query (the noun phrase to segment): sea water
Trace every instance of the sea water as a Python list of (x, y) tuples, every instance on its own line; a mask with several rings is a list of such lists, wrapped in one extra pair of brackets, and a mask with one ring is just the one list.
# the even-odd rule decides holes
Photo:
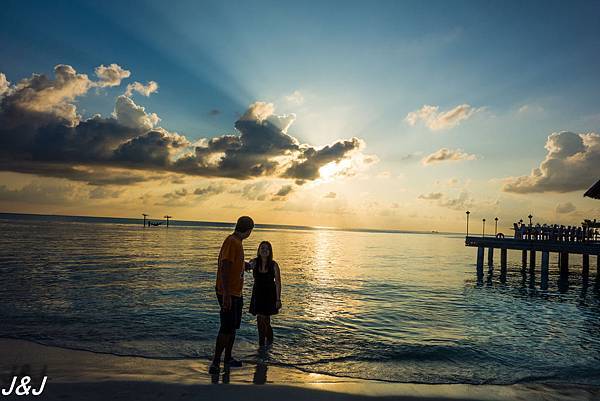
[[(247, 260), (255, 255), (258, 242), (268, 239), (273, 245), (275, 259), (281, 268), (283, 309), (272, 319), (276, 341), (268, 356), (268, 363), (331, 375), (398, 382), (498, 384), (545, 380), (575, 383), (600, 384), (600, 297), (594, 288), (595, 268), (590, 278), (591, 287), (583, 286), (579, 275), (581, 259), (573, 256), (568, 288), (559, 287), (555, 255), (551, 260), (549, 290), (539, 289), (539, 277), (521, 274), (519, 252), (509, 253), (509, 268), (506, 283), (500, 281), (498, 267), (479, 284), (476, 278), (475, 264), (476, 248), (465, 248), (463, 235), (389, 232), (370, 232), (266, 226), (256, 228), (244, 245)], [(176, 223), (168, 227), (143, 227), (139, 220), (73, 218), (0, 214), (0, 335), (51, 345), (123, 355), (136, 355), (155, 358), (197, 358), (208, 361), (212, 353), (219, 320), (215, 289), (216, 260), (222, 242), (231, 231), (231, 225), (206, 223)], [(247, 311), (253, 275), (245, 274), (245, 312), (235, 348), (235, 357), (251, 363), (259, 358), (255, 320)]]

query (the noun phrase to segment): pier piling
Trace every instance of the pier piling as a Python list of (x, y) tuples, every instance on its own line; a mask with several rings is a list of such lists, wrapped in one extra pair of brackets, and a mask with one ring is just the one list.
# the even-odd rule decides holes
[(549, 252), (543, 251), (541, 257), (541, 280), (540, 285), (542, 290), (547, 290), (548, 288), (549, 274)]
[(507, 270), (507, 249), (505, 248), (501, 248), (501, 255), (500, 253), (501, 259), (501, 272), (500, 277), (502, 283), (506, 282)]
[(584, 286), (587, 286), (589, 282), (589, 254), (583, 254), (582, 257), (582, 282)]
[(560, 255), (560, 259), (559, 263), (560, 273), (561, 278), (564, 277), (568, 277), (569, 273), (569, 253), (565, 252), (561, 252)]
[(522, 250), (522, 269), (525, 270), (527, 266), (527, 250)]
[(483, 272), (484, 252), (484, 247), (478, 247), (477, 256), (477, 277), (478, 281), (482, 281), (483, 279)]

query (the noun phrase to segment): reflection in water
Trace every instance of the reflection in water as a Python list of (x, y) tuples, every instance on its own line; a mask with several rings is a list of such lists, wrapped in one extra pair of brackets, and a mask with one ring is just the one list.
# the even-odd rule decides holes
[[(475, 256), (472, 248), (465, 248), (463, 236), (259, 229), (244, 243), (247, 255), (254, 254), (259, 241), (270, 240), (282, 272), (283, 310), (272, 319), (277, 341), (269, 356), (268, 363), (297, 367), (310, 372), (396, 381), (467, 383), (508, 383), (553, 375), (567, 381), (600, 381), (600, 344), (593, 332), (599, 327), (600, 303), (597, 292), (583, 291), (578, 276), (571, 277), (571, 290), (561, 293), (556, 285), (559, 271), (553, 262), (550, 271), (550, 288), (546, 292), (530, 288), (526, 272), (520, 273), (520, 253), (510, 252), (505, 281), (490, 273), (486, 285), (476, 286)], [(107, 352), (169, 358), (210, 358), (218, 325), (218, 307), (214, 296), (215, 264), (219, 248), (229, 230), (211, 227), (177, 227), (149, 229), (131, 225), (4, 220), (0, 222), (0, 274), (8, 285), (0, 286), (0, 335), (34, 340), (49, 344)], [(257, 360), (255, 318), (245, 313), (235, 349), (237, 358), (252, 363)], [(266, 361), (256, 367), (255, 381), (266, 380)], [(248, 274), (244, 297), (249, 298), (252, 279)], [(215, 379), (228, 382), (228, 372)]]
[(259, 361), (256, 365), (254, 374), (253, 379), (253, 383), (256, 384), (265, 384), (267, 381), (267, 372), (268, 368), (267, 364), (263, 361)]

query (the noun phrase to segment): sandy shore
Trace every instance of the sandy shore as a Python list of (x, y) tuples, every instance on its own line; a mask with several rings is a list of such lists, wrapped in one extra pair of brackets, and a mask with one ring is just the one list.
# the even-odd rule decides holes
[[(135, 357), (125, 357), (52, 347), (21, 340), (0, 339), (0, 374), (2, 378), (1, 388), (8, 389), (14, 375), (28, 375), (33, 378), (32, 385), (38, 389), (41, 376), (49, 376), (42, 395), (34, 398), (45, 400), (208, 400), (212, 401), (241, 399), (248, 400), (352, 400), (373, 399), (418, 400), (587, 400), (600, 399), (600, 388), (594, 387), (541, 384), (500, 386), (488, 385), (429, 385), (392, 383), (340, 378), (303, 372), (299, 370), (262, 365), (249, 365), (212, 378), (207, 372), (207, 361), (186, 359), (178, 360), (163, 360)], [(24, 399), (16, 396), (1, 396), (2, 399)]]

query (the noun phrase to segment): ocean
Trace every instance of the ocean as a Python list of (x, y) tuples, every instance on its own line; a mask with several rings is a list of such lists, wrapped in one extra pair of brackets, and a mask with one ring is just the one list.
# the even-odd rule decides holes
[[(596, 268), (592, 268), (591, 287), (581, 285), (581, 257), (572, 257), (569, 289), (559, 290), (556, 254), (551, 257), (549, 290), (539, 290), (539, 277), (522, 276), (519, 252), (510, 253), (507, 283), (500, 282), (498, 269), (481, 284), (476, 279), (474, 248), (465, 248), (463, 235), (453, 234), (315, 229), (287, 226), (258, 226), (244, 245), (247, 258), (254, 256), (259, 241), (270, 240), (282, 275), (282, 311), (272, 319), (276, 341), (268, 356), (268, 363), (329, 375), (396, 382), (494, 384), (545, 381), (600, 385), (600, 294), (593, 286)], [(221, 243), (231, 231), (231, 224), (174, 222), (170, 227), (142, 228), (141, 220), (0, 214), (0, 337), (23, 339), (49, 345), (114, 354), (166, 359), (195, 358), (210, 361), (218, 328), (218, 307), (214, 292), (217, 257)], [(255, 319), (245, 312), (234, 353), (241, 360), (254, 363), (259, 357)], [(245, 293), (246, 312), (252, 284), (251, 274), (246, 274)]]

